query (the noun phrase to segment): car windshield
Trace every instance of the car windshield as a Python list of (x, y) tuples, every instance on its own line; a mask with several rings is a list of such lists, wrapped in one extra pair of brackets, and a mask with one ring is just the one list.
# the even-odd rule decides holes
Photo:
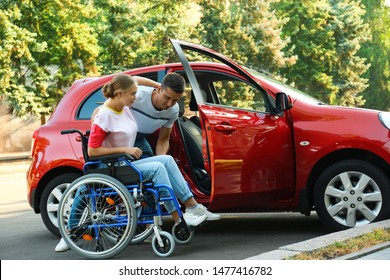
[(275, 87), (279, 89), (283, 92), (292, 97), (305, 102), (312, 103), (320, 105), (324, 105), (325, 103), (306, 93), (274, 79), (264, 74), (260, 73), (253, 69), (245, 67), (245, 69), (253, 75), (262, 79), (266, 80)]

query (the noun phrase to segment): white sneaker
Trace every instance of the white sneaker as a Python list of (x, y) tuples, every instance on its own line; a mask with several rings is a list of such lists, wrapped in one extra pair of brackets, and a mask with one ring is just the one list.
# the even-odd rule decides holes
[(208, 221), (213, 221), (218, 220), (222, 217), (220, 215), (212, 213), (209, 211), (207, 209), (204, 205), (200, 204), (197, 204), (197, 206), (186, 210), (186, 213), (191, 213), (198, 216), (205, 215)]
[(62, 252), (66, 251), (70, 249), (69, 246), (68, 246), (63, 238), (62, 237), (60, 241), (55, 248), (55, 251), (58, 252)]
[(206, 220), (208, 218), (204, 215), (195, 215), (191, 213), (187, 213), (187, 212), (183, 214), (183, 217), (185, 221), (188, 226), (197, 226)]

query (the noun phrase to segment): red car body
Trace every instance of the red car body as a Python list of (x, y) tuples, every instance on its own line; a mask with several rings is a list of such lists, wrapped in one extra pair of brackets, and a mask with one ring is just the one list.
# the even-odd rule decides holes
[[(199, 151), (194, 150), (184, 132), (190, 123), (189, 131), (195, 127), (189, 118), (181, 116), (174, 126), (171, 134), (170, 153), (177, 161), (197, 200), (207, 205), (211, 211), (223, 212), (298, 211), (307, 215), (315, 209), (323, 221), (334, 230), (362, 225), (389, 217), (390, 213), (390, 153), (388, 113), (365, 109), (338, 107), (326, 105), (266, 76), (247, 69), (211, 50), (193, 44), (172, 40), (175, 49), (179, 55), (181, 62), (129, 70), (128, 74), (148, 77), (160, 81), (166, 73), (174, 71), (183, 75), (191, 87), (191, 103), (195, 99), (199, 123), (195, 133), (190, 134), (190, 140), (196, 139)], [(48, 122), (34, 133), (32, 163), (27, 175), (28, 189), (28, 201), (36, 213), (40, 213), (48, 229), (56, 234), (56, 210), (63, 188), (57, 186), (70, 183), (71, 179), (82, 175), (83, 161), (80, 139), (76, 134), (61, 135), (60, 130), (76, 128), (86, 132), (90, 127), (90, 113), (100, 102), (93, 103), (86, 113), (81, 113), (82, 108), (87, 106), (88, 96), (97, 95), (99, 89), (111, 79), (111, 75), (95, 78), (88, 78), (76, 81), (63, 97)], [(218, 63), (204, 62), (188, 62), (183, 51), (194, 51), (219, 61)], [(226, 92), (230, 89), (245, 92), (246, 99), (238, 97), (234, 101), (226, 99)], [(201, 164), (194, 162), (195, 155), (202, 160)], [(198, 171), (207, 176), (199, 179)], [(248, 103), (248, 96), (256, 96)], [(240, 103), (260, 105), (238, 105)], [(74, 174), (65, 178), (63, 174)]]

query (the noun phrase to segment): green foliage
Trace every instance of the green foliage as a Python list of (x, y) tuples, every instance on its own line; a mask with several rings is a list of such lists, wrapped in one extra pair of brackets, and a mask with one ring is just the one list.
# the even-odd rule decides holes
[(360, 94), (367, 86), (367, 80), (360, 77), (369, 67), (365, 64), (365, 60), (357, 55), (360, 45), (368, 39), (369, 31), (368, 26), (361, 21), (364, 11), (359, 3), (353, 0), (339, 1), (318, 0), (314, 1), (308, 0), (300, 1), (282, 0), (278, 6), (279, 14), (290, 19), (283, 29), (284, 33), (292, 38), (288, 47), (299, 57), (296, 64), (283, 70), (289, 81), (302, 90), (328, 103), (349, 106), (360, 106), (365, 102)]
[(332, 66), (330, 73), (333, 78), (333, 82), (338, 88), (337, 94), (329, 96), (330, 104), (336, 104), (346, 106), (362, 106), (365, 102), (361, 93), (368, 87), (367, 80), (361, 76), (366, 72), (369, 67), (366, 63), (366, 59), (361, 57), (357, 53), (361, 46), (361, 44), (369, 40), (369, 29), (367, 24), (363, 22), (363, 17), (365, 13), (359, 1), (351, 0), (349, 1), (334, 1), (332, 8), (334, 34), (337, 57), (336, 64)]
[[(181, 0), (175, 1), (157, 0), (1, 0), (0, 8), (0, 98), (5, 98), (10, 103), (10, 111), (19, 116), (29, 114), (48, 115), (74, 80), (86, 76), (105, 74), (142, 66), (178, 61), (168, 38), (173, 38), (205, 45), (251, 67), (284, 77), (287, 82), (328, 103), (349, 106), (362, 106), (367, 99), (366, 107), (385, 109), (390, 108), (390, 24), (389, 7), (383, 7), (384, 0), (347, 0), (343, 1), (329, 0), (249, 0), (245, 1), (223, 0)], [(226, 102), (235, 102), (242, 108), (262, 108), (262, 100), (253, 100), (252, 93), (243, 85), (222, 85)], [(231, 96), (229, 92), (242, 92), (245, 97)]]
[(99, 19), (98, 23), (94, 23), (99, 31), (99, 44), (102, 50), (99, 58), (99, 62), (103, 67), (103, 73), (110, 73), (114, 71), (121, 70), (173, 61), (177, 61), (176, 57), (168, 38), (176, 38), (184, 40), (189, 40), (191, 35), (190, 31), (196, 23), (191, 20), (192, 15), (190, 12), (193, 8), (191, 2), (187, 0), (173, 1), (157, 1), (153, 0), (147, 1), (119, 0), (121, 1), (98, 0), (94, 2), (99, 12)]
[(363, 93), (363, 95), (367, 101), (364, 107), (371, 108), (376, 108), (382, 110), (390, 110), (390, 7), (384, 5), (384, 0), (363, 0), (362, 2), (365, 6), (367, 11), (364, 20), (370, 27), (372, 36), (371, 40), (363, 44), (360, 52), (363, 57), (367, 58), (367, 64), (370, 64), (371, 66), (364, 76), (369, 80), (369, 86)]
[(62, 96), (67, 87), (71, 85), (74, 80), (83, 76), (97, 74), (98, 70), (95, 65), (95, 60), (98, 54), (98, 49), (96, 37), (87, 22), (88, 18), (94, 17), (88, 5), (81, 4), (82, 1), (65, 0), (61, 1), (19, 0), (9, 0), (0, 4), (0, 12), (2, 16), (1, 29), (1, 43), (0, 56), (5, 58), (2, 63), (7, 63), (2, 71), (8, 74), (0, 76), (1, 82), (1, 92), (10, 104), (11, 112), (22, 117), (28, 113), (39, 115), (50, 113), (55, 104)]
[[(40, 102), (44, 100), (42, 98), (45, 94), (45, 86), (42, 82), (43, 75), (41, 69), (37, 64), (29, 49), (34, 49), (38, 52), (43, 50), (44, 46), (36, 43), (35, 40), (36, 34), (29, 31), (14, 24), (13, 21), (22, 18), (19, 9), (11, 7), (7, 10), (0, 10), (0, 94), (6, 98), (10, 103), (10, 107), (13, 111), (23, 115), (30, 111), (41, 113)], [(27, 84), (27, 72), (33, 71), (36, 79)], [(36, 89), (34, 92), (34, 85)]]
[(280, 67), (289, 66), (295, 63), (295, 55), (288, 56), (282, 51), (289, 41), (289, 37), (282, 39), (280, 35), (282, 28), (286, 21), (284, 18), (278, 19), (270, 6), (279, 0), (259, 1), (239, 1), (217, 0), (212, 1), (204, 0), (199, 2), (202, 8), (202, 15), (200, 27), (201, 43), (226, 55), (239, 62), (248, 64), (252, 67), (264, 70), (273, 73), (277, 73)]

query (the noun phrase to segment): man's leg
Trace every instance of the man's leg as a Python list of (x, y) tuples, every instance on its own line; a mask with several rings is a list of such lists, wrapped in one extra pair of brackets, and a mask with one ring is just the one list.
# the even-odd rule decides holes
[(141, 158), (152, 156), (154, 156), (154, 153), (149, 143), (146, 139), (144, 134), (138, 133), (136, 139), (134, 146), (140, 148), (143, 152)]

